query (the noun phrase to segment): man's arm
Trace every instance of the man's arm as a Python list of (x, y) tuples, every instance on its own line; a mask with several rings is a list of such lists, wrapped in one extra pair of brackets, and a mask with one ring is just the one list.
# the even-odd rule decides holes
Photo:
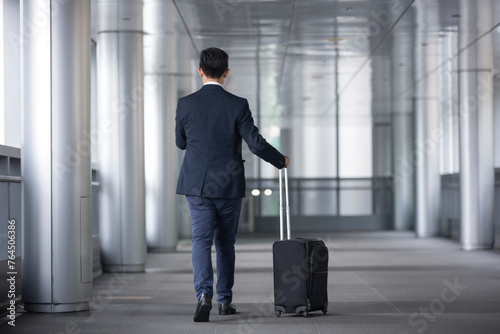
[(181, 117), (179, 111), (179, 102), (178, 105), (176, 112), (176, 123), (175, 134), (176, 144), (179, 149), (184, 150), (186, 149), (186, 137), (185, 130), (183, 126)]
[(255, 125), (246, 99), (237, 125), (239, 132), (242, 137), (248, 145), (251, 152), (266, 161), (270, 163), (277, 168), (280, 169), (288, 166), (289, 158), (283, 155), (265, 140), (260, 134), (257, 127)]
[(289, 157), (285, 155), (285, 168), (287, 168), (290, 162), (290, 158)]

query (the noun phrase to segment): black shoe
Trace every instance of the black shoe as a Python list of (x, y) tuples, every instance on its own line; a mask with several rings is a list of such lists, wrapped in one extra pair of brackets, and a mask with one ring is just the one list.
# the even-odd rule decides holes
[(195, 313), (193, 318), (194, 322), (208, 322), (211, 309), (212, 309), (212, 303), (211, 298), (207, 293), (203, 293), (198, 301), (198, 302)]
[(218, 309), (219, 307), (219, 314), (222, 315), (236, 314), (236, 309), (235, 305), (231, 304), (219, 304)]

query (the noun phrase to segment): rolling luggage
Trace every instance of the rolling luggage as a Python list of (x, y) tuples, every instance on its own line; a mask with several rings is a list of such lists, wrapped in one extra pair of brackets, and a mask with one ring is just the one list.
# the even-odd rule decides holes
[(316, 239), (290, 238), (290, 220), (287, 171), (285, 167), (285, 188), (286, 206), (287, 240), (284, 240), (283, 223), (282, 182), (282, 171), (279, 170), (280, 204), (280, 241), (276, 241), (273, 245), (273, 260), (275, 311), (275, 315), (279, 317), (283, 313), (301, 314), (306, 318), (311, 311), (321, 310), (325, 315), (328, 307), (327, 285), (328, 269), (328, 250), (323, 241)]

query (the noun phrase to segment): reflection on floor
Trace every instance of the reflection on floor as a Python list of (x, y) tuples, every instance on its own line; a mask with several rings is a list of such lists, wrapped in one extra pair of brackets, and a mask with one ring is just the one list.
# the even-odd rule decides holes
[(209, 323), (193, 323), (192, 318), (196, 303), (192, 285), (190, 241), (181, 242), (176, 253), (149, 254), (146, 274), (105, 274), (94, 281), (92, 310), (87, 312), (59, 314), (22, 313), (17, 317), (15, 329), (4, 322), (0, 327), (0, 332), (5, 333), (194, 333), (238, 334), (243, 333), (382, 333), (387, 334), (442, 333), (500, 333), (500, 251), (463, 252), (455, 241), (444, 239), (415, 239), (411, 233), (399, 232), (368, 232), (364, 233), (319, 233), (308, 236), (319, 237), (325, 241), (330, 250), (329, 289), (329, 311), (326, 316), (317, 311), (307, 318), (286, 315), (279, 318), (274, 316), (272, 290), (272, 237), (239, 237), (237, 244), (237, 270), (234, 291), (234, 301), (238, 311), (236, 315), (219, 316), (215, 300)]

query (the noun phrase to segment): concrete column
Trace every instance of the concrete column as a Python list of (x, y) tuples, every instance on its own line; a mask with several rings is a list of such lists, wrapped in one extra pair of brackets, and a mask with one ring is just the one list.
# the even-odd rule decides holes
[(412, 92), (400, 92), (403, 88), (407, 87), (413, 83), (414, 71), (413, 46), (415, 37), (410, 26), (413, 26), (413, 12), (407, 12), (408, 18), (404, 17), (400, 24), (405, 28), (401, 31), (395, 31), (393, 36), (392, 59), (392, 103), (391, 107), (392, 113), (391, 118), (392, 132), (393, 204), (393, 212), (394, 228), (398, 230), (408, 230), (413, 228), (415, 224), (415, 164), (413, 160), (414, 146), (414, 120)]
[(177, 148), (174, 141), (175, 133), (175, 114), (178, 96), (177, 91), (177, 76), (165, 74), (147, 74), (145, 78), (145, 124), (147, 131), (145, 132), (146, 218), (147, 243), (149, 251), (157, 252), (174, 251), (178, 243), (177, 220), (177, 204), (176, 187), (178, 174), (177, 161)]
[(437, 73), (433, 70), (439, 66), (439, 52), (438, 36), (434, 33), (439, 27), (439, 2), (432, 0), (423, 0), (418, 3), (417, 12), (417, 21), (418, 27), (415, 48), (417, 63), (417, 79), (420, 79), (417, 85), (415, 100), (415, 150), (413, 156), (416, 172), (416, 236), (421, 237), (436, 236), (439, 232), (439, 217), (441, 186), (440, 177), (440, 143), (441, 137), (439, 107), (439, 79)]
[[(500, 143), (500, 76), (496, 75), (494, 78), (494, 104), (495, 116), (494, 114), (495, 122), (494, 132), (495, 134), (495, 143)], [(500, 219), (498, 219), (500, 216), (500, 206), (495, 206), (496, 213), (493, 217), (497, 217), (494, 229), (495, 231), (495, 247), (500, 249)], [(500, 145), (495, 145), (495, 156), (496, 160), (494, 165), (495, 165), (497, 169), (500, 165)], [(500, 200), (500, 189), (496, 189), (496, 200), (498, 204)], [(500, 10), (500, 3), (497, 3), (497, 5)], [(500, 181), (500, 180), (497, 176), (496, 181)]]
[[(372, 155), (373, 165), (372, 169), (373, 181), (372, 185), (377, 188), (386, 186), (387, 182), (385, 178), (391, 176), (391, 124), (390, 120), (391, 102), (391, 84), (390, 79), (391, 73), (390, 69), (391, 65), (390, 59), (387, 54), (382, 54), (372, 58), (371, 64), (372, 70), (371, 76), (372, 80)], [(374, 189), (372, 192), (372, 202), (373, 208), (372, 213), (375, 215), (388, 215), (391, 205), (391, 195), (385, 191)]]
[(92, 284), (91, 239), (91, 173), (89, 132), (90, 128), (90, 0), (49, 1), (43, 0), (29, 0), (21, 3), (22, 25), (21, 55), (23, 71), (23, 118), (22, 177), (24, 238), (23, 279), (23, 298), (26, 310), (38, 312), (60, 312), (88, 310)]
[(373, 125), (372, 134), (373, 138), (372, 142), (373, 148), (373, 176), (378, 177), (389, 176), (391, 172), (390, 116), (391, 114), (391, 69), (391, 65), (390, 58), (386, 55), (372, 57), (372, 107)]
[[(99, 155), (100, 195), (100, 233), (103, 271), (136, 272), (143, 272), (145, 268), (146, 249), (145, 214), (144, 138), (144, 124), (143, 105), (144, 101), (143, 32), (130, 30), (126, 32), (105, 30), (98, 34), (97, 49), (98, 89), (98, 111), (102, 137), (100, 138)], [(138, 27), (142, 27), (142, 6), (137, 6), (132, 20)], [(105, 17), (107, 7), (102, 6), (100, 13)], [(113, 10), (114, 6), (110, 6), (108, 10)]]
[(458, 103), (458, 57), (456, 57), (458, 45), (458, 31), (450, 31), (440, 34), (440, 47), (441, 59), (448, 60), (443, 65), (440, 70), (441, 108), (443, 139), (441, 143), (442, 152), (441, 157), (442, 174), (449, 174), (457, 173), (459, 170), (459, 140)]
[(459, 29), (461, 49), (467, 47), (459, 56), (460, 86), (460, 143), (461, 229), (461, 243), (463, 249), (468, 250), (491, 248), (494, 241), (494, 222), (493, 218), (494, 206), (494, 156), (493, 109), (492, 58), (493, 52), (492, 37), (489, 33), (471, 46), (471, 42), (491, 28), (492, 24), (492, 0), (485, 0), (480, 2), (460, 0), (460, 20)]

